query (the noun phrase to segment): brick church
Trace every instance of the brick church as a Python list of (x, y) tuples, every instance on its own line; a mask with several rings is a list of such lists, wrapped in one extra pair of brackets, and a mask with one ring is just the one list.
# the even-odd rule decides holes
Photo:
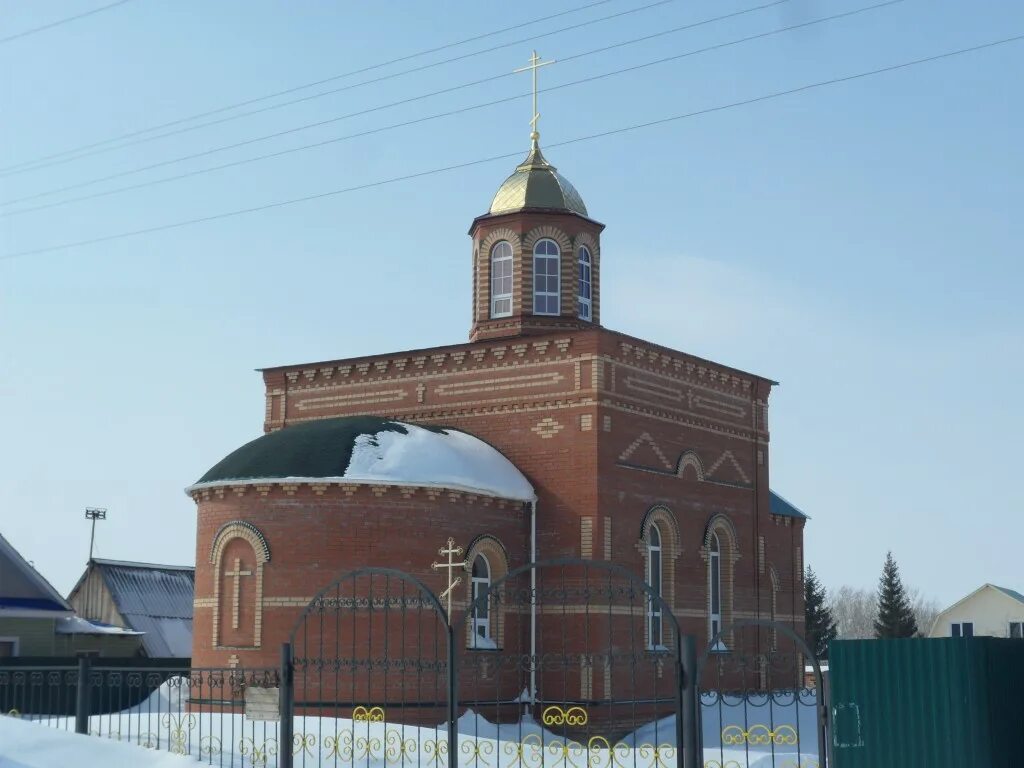
[[(453, 616), (463, 613), (475, 593), (533, 558), (577, 557), (622, 564), (660, 593), (683, 628), (705, 644), (735, 618), (776, 619), (803, 631), (802, 545), (805, 516), (769, 489), (768, 401), (773, 381), (601, 326), (601, 265), (603, 224), (591, 216), (579, 192), (544, 158), (535, 132), (531, 150), (470, 225), (472, 284), (469, 342), (265, 369), (264, 435), (228, 455), (187, 490), (198, 506), (193, 663), (198, 667), (275, 666), (294, 623), (311, 598), (338, 575), (363, 566), (385, 566), (409, 572), (440, 594), (448, 576), (430, 565), (449, 536), (464, 550), (464, 575), (453, 596)], [(470, 648), (501, 649), (501, 625), (483, 614), (472, 621), (465, 641)], [(654, 649), (667, 641), (661, 617), (649, 610), (642, 618), (645, 643)]]

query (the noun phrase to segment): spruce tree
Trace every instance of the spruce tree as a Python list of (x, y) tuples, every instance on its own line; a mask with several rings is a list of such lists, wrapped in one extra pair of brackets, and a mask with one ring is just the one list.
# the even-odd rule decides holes
[(878, 606), (877, 617), (874, 624), (876, 638), (908, 638), (918, 635), (918, 627), (914, 613), (900, 576), (898, 567), (891, 552), (888, 552), (878, 588)]
[(837, 626), (828, 603), (825, 589), (809, 565), (805, 575), (805, 631), (808, 644), (819, 660), (827, 659), (829, 643), (837, 637)]

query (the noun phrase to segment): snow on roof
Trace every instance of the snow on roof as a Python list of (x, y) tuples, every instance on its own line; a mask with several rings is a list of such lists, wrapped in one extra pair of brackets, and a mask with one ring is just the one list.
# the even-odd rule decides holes
[(77, 616), (59, 618), (55, 625), (55, 634), (64, 634), (105, 635), (114, 635), (137, 636), (143, 633), (104, 623), (87, 620)]
[(186, 492), (226, 484), (235, 485), (268, 481), (356, 483), (446, 488), (519, 501), (532, 501), (535, 497), (533, 487), (521, 472), (498, 450), (486, 442), (468, 433), (446, 427), (422, 426), (375, 417), (360, 416), (318, 420), (297, 424), (259, 437), (225, 457)]

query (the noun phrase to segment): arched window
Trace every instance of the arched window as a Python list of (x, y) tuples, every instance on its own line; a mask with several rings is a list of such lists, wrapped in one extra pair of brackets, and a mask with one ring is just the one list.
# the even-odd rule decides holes
[(711, 532), (708, 545), (709, 581), (709, 638), (718, 633), (722, 626), (722, 600), (721, 577), (721, 547), (717, 532)]
[(578, 315), (580, 319), (588, 321), (592, 320), (592, 259), (588, 248), (584, 246), (579, 249), (578, 257), (579, 267), (579, 306)]
[(549, 239), (541, 239), (534, 245), (534, 314), (541, 315), (560, 315), (560, 251), (557, 243)]
[[(663, 581), (662, 538), (658, 525), (652, 523), (649, 528), (647, 545), (648, 551), (648, 568), (647, 581), (653, 593), (662, 598)], [(649, 645), (654, 648), (663, 646), (662, 617), (662, 610), (660, 601), (652, 597), (648, 602), (648, 609), (647, 613)]]
[(489, 599), (478, 605), (476, 601), (490, 587), (491, 581), (490, 565), (484, 555), (479, 554), (473, 559), (471, 575), (471, 595), (474, 602), (474, 610), (472, 620), (472, 648), (494, 648), (495, 644), (491, 636), (491, 624), (490, 620)]
[(509, 317), (512, 313), (513, 271), (513, 252), (510, 244), (503, 240), (495, 244), (491, 251), (491, 318)]

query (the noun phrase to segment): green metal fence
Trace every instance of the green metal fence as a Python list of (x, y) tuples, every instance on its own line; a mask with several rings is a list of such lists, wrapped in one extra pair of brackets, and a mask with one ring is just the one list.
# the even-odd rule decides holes
[(837, 641), (830, 645), (832, 728), (831, 741), (835, 768), (1001, 768), (1020, 766), (1024, 757), (1020, 736), (1024, 731), (1024, 640), (965, 638)]

